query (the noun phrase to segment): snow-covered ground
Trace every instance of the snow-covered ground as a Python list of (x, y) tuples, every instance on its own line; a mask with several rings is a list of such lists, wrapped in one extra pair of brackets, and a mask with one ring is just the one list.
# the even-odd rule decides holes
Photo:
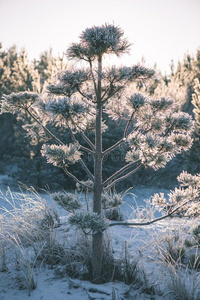
[[(169, 290), (170, 272), (167, 266), (158, 255), (159, 249), (162, 250), (162, 241), (164, 241), (166, 236), (169, 236), (175, 233), (187, 236), (190, 236), (190, 229), (197, 224), (197, 220), (175, 219), (167, 219), (148, 226), (141, 227), (127, 226), (113, 226), (108, 230), (108, 234), (111, 238), (114, 255), (118, 257), (123, 254), (124, 247), (128, 248), (130, 256), (135, 260), (138, 260), (138, 266), (146, 279), (149, 290), (153, 286), (157, 292), (156, 295), (150, 295), (140, 287), (140, 288), (119, 282), (113, 282), (100, 285), (95, 285), (87, 281), (77, 279), (73, 279), (66, 276), (61, 278), (56, 274), (54, 269), (42, 266), (34, 268), (33, 271), (37, 287), (28, 296), (28, 290), (19, 290), (19, 282), (16, 281), (16, 272), (15, 268), (6, 272), (0, 272), (0, 300), (69, 300), (108, 299), (112, 300), (135, 299), (141, 300), (150, 299), (172, 299)], [(154, 192), (163, 192), (166, 194), (170, 191), (164, 190), (156, 190), (153, 188), (146, 188), (137, 188), (132, 191), (136, 197), (134, 198), (130, 195), (126, 196), (125, 203), (122, 208), (124, 215), (130, 218), (132, 211), (131, 206), (141, 205), (144, 204), (144, 199), (148, 199)], [(188, 285), (188, 289), (191, 289), (192, 284), (198, 284), (198, 273), (193, 274), (189, 278), (186, 268), (181, 275)], [(66, 211), (61, 208), (57, 207), (59, 215), (61, 219), (61, 225), (57, 230), (61, 232), (64, 231), (66, 225), (65, 218)], [(75, 231), (72, 227), (67, 233), (68, 240), (74, 240)], [(0, 199), (0, 208), (5, 205), (9, 209), (9, 204)], [(48, 203), (52, 203), (49, 199), (48, 195), (43, 195)], [(6, 192), (5, 185), (2, 191)], [(162, 294), (157, 293), (160, 290)], [(193, 298), (184, 298), (188, 300)]]

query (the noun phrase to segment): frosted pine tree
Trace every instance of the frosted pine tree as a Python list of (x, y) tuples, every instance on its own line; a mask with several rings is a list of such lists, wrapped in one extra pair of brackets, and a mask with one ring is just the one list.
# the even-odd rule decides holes
[(34, 67), (34, 64), (29, 61), (28, 56), (25, 50), (22, 49), (18, 55), (17, 59), (14, 62), (11, 71), (10, 77), (12, 89), (14, 91), (24, 91), (24, 89), (26, 89), (30, 91), (39, 91), (39, 80), (40, 80), (38, 72)]
[(199, 132), (200, 134), (199, 130), (200, 126), (200, 84), (198, 79), (196, 77), (195, 81), (194, 90), (194, 94), (192, 95), (193, 99), (192, 103), (194, 106), (194, 110), (193, 110), (195, 117), (196, 124), (197, 128), (197, 133)]
[[(165, 197), (163, 193), (160, 194), (156, 193), (152, 199), (154, 204), (163, 210), (165, 210), (167, 214), (165, 215), (175, 215), (181, 217), (185, 216), (188, 217), (200, 217), (200, 173), (193, 175), (185, 171), (183, 171), (177, 178), (179, 183), (179, 187), (177, 187), (168, 194), (169, 198), (168, 201)], [(195, 116), (195, 129), (194, 136), (196, 136), (194, 145), (196, 146), (194, 150), (197, 155), (199, 154), (199, 140), (200, 130), (199, 132), (200, 126), (200, 87), (199, 80), (196, 78), (194, 81), (194, 93), (191, 98), (193, 98), (192, 103), (194, 107), (193, 111)]]
[[(146, 82), (155, 76), (155, 71), (138, 65), (130, 67), (107, 67), (103, 65), (104, 59), (107, 55), (115, 55), (119, 57), (129, 51), (130, 45), (124, 37), (123, 31), (118, 27), (108, 24), (101, 26), (95, 26), (87, 29), (80, 34), (80, 43), (73, 43), (67, 51), (67, 58), (84, 62), (87, 67), (59, 72), (55, 83), (48, 86), (48, 92), (47, 96), (29, 92), (14, 93), (10, 95), (4, 95), (2, 103), (2, 113), (8, 112), (15, 113), (24, 111), (29, 114), (40, 127), (40, 134), (48, 134), (55, 143), (42, 145), (42, 155), (46, 157), (48, 162), (63, 169), (66, 174), (74, 179), (76, 183), (87, 189), (92, 188), (93, 194), (93, 203), (92, 212), (84, 212), (77, 210), (71, 217), (70, 222), (92, 234), (93, 243), (92, 250), (93, 255), (92, 260), (93, 278), (94, 282), (101, 282), (102, 278), (101, 269), (101, 262), (103, 247), (103, 233), (109, 224), (102, 213), (102, 195), (110, 190), (119, 182), (129, 177), (143, 166), (157, 170), (164, 167), (176, 154), (188, 150), (193, 142), (190, 136), (193, 129), (193, 121), (189, 115), (179, 111), (174, 100), (170, 98), (153, 99), (140, 93), (135, 92), (135, 84)], [(121, 145), (125, 143), (128, 148), (125, 165), (107, 178), (103, 175), (103, 159)], [(123, 134), (116, 143), (105, 150), (103, 144), (104, 132), (109, 130), (104, 119), (105, 115), (116, 122), (116, 126), (124, 123), (119, 122), (122, 118), (125, 123)], [(49, 122), (70, 132), (72, 142), (65, 144), (48, 129)], [(80, 164), (90, 181), (84, 182), (69, 170), (69, 166), (76, 163)], [(92, 157), (94, 164), (93, 169), (89, 169), (83, 158), (83, 152)], [(94, 132), (94, 140), (90, 138), (90, 132)], [(87, 183), (92, 182), (92, 187)]]
[(153, 204), (157, 206), (167, 213), (161, 218), (165, 218), (165, 216), (192, 217), (200, 217), (200, 174), (193, 175), (184, 171), (177, 177), (179, 183), (179, 187), (178, 187), (173, 190), (168, 194), (169, 198), (168, 201), (165, 197), (163, 193), (158, 194), (158, 193), (154, 194), (153, 199), (152, 197)]

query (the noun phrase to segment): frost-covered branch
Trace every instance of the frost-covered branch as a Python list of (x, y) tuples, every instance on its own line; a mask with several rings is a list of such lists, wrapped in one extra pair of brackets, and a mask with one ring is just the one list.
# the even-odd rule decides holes
[(52, 163), (55, 166), (62, 168), (67, 175), (69, 176), (82, 186), (89, 188), (88, 187), (87, 185), (86, 185), (81, 181), (67, 169), (68, 165), (75, 164), (75, 163), (80, 161), (81, 157), (81, 153), (78, 149), (74, 144), (70, 144), (68, 145), (64, 145), (60, 146), (54, 145), (43, 145), (42, 149), (41, 151), (42, 155), (46, 157), (48, 163)]
[(57, 78), (57, 83), (48, 85), (48, 91), (52, 94), (59, 95), (63, 95), (69, 98), (79, 90), (80, 90), (80, 87), (84, 85), (84, 83), (90, 79), (89, 72), (88, 70), (80, 69), (81, 70), (76, 70), (72, 71), (68, 70), (64, 71), (58, 73)]
[(120, 226), (118, 225), (125, 226), (147, 226), (157, 222), (173, 216), (178, 210), (184, 206), (185, 205), (181, 205), (165, 215), (154, 219), (150, 221), (144, 222), (119, 222), (111, 223), (110, 222), (109, 227), (116, 226)]
[(126, 142), (128, 130), (134, 115), (134, 111), (131, 115), (131, 116), (128, 121), (124, 131), (124, 138), (123, 138), (107, 149), (102, 153), (103, 157), (117, 148), (121, 145)]
[(81, 91), (79, 87), (77, 87), (77, 90), (80, 94), (82, 96), (88, 100), (89, 101), (91, 101), (95, 103), (96, 102), (83, 92)]
[(62, 169), (64, 170), (65, 174), (72, 178), (74, 181), (80, 185), (85, 188), (91, 188), (85, 184), (81, 181), (73, 174), (67, 170), (68, 169), (63, 166)]
[(126, 139), (127, 138), (128, 130), (129, 128), (134, 115), (134, 111), (133, 111), (127, 123), (126, 127), (124, 131), (124, 138)]
[(80, 144), (77, 140), (71, 128), (69, 127), (68, 126), (70, 133), (71, 137), (74, 143), (74, 144), (78, 145), (79, 149), (80, 149), (92, 155), (94, 155), (94, 152), (90, 149)]
[(82, 132), (81, 133), (82, 138), (86, 141), (93, 151), (95, 151), (95, 146), (94, 145), (88, 137)]
[(90, 179), (94, 182), (94, 176), (93, 175), (88, 168), (82, 159), (79, 160), (81, 161), (79, 161), (82, 167), (86, 172)]
[(138, 159), (137, 161), (131, 162), (123, 167), (119, 170), (117, 171), (103, 182), (103, 187), (105, 187), (109, 184), (115, 179), (119, 176), (123, 174), (126, 171), (131, 168), (137, 163), (140, 161)]
[(29, 109), (26, 109), (27, 112), (39, 125), (46, 131), (48, 135), (52, 137), (59, 145), (64, 145), (64, 143), (53, 134), (47, 127), (43, 125), (41, 121), (36, 117), (35, 117)]
[(177, 177), (177, 178), (181, 186), (170, 191), (168, 200), (165, 198), (163, 193), (158, 194), (158, 193), (154, 194), (152, 198), (152, 203), (159, 208), (171, 213), (175, 208), (178, 216), (196, 217), (200, 217), (200, 174), (192, 175), (184, 171)]
[(94, 212), (85, 211), (76, 211), (75, 213), (70, 215), (68, 221), (72, 226), (75, 226), (80, 229), (86, 234), (95, 234), (98, 232), (102, 232), (109, 228), (109, 223), (107, 219), (106, 219), (102, 216)]
[(141, 164), (139, 165), (134, 169), (125, 175), (121, 177), (116, 179), (108, 185), (107, 186), (106, 185), (104, 189), (108, 190), (112, 188), (114, 186), (119, 182), (123, 180), (124, 180), (129, 177), (135, 173), (141, 168)]
[(79, 151), (77, 146), (73, 144), (65, 145), (46, 145), (44, 144), (41, 151), (42, 155), (46, 157), (48, 162), (53, 164), (54, 166), (61, 167), (66, 167), (69, 165), (74, 164), (79, 161), (81, 156), (81, 152)]
[(107, 89), (108, 93), (108, 95), (105, 99), (103, 98), (105, 95), (104, 93), (104, 95), (102, 98), (102, 104), (104, 104), (112, 97), (116, 94), (120, 92), (122, 89), (123, 91), (124, 86), (120, 86), (116, 88), (116, 89), (112, 91), (110, 90), (109, 92), (109, 89)]
[(94, 87), (95, 93), (96, 99), (97, 97), (97, 86), (93, 71), (92, 63), (93, 62), (89, 61), (90, 66), (90, 70), (91, 74)]
[(39, 96), (37, 93), (29, 92), (20, 92), (18, 93), (13, 93), (9, 95), (3, 95), (1, 103), (1, 114), (4, 113), (10, 113), (14, 114), (22, 110), (22, 111), (28, 109), (35, 103), (39, 100)]
[(123, 36), (123, 31), (118, 27), (108, 24), (101, 26), (93, 26), (92, 28), (88, 28), (84, 31), (82, 33), (80, 37), (80, 43), (73, 43), (69, 48), (67, 52), (69, 59), (73, 59), (84, 60), (88, 62), (92, 62), (96, 58), (105, 54), (114, 54), (118, 56), (129, 51), (130, 44), (128, 42)]
[(120, 140), (110, 147), (104, 151), (103, 150), (102, 157), (104, 157), (111, 152), (117, 148), (124, 143), (125, 143), (126, 139), (124, 138)]
[[(87, 153), (94, 154), (93, 151), (92, 151), (89, 149), (79, 144), (79, 143), (76, 139), (70, 127), (69, 128), (69, 129), (73, 142), (82, 150), (86, 151)], [(82, 167), (86, 172), (91, 180), (94, 181), (94, 177), (86, 165), (82, 159), (79, 160), (79, 161)]]

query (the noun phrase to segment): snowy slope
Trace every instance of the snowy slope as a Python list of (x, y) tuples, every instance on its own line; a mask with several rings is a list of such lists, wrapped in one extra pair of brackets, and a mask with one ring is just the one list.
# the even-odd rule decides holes
[[(77, 300), (81, 299), (85, 300), (92, 299), (136, 299), (140, 300), (145, 299), (172, 299), (169, 292), (168, 282), (170, 281), (170, 274), (166, 264), (164, 264), (158, 254), (158, 249), (162, 247), (162, 242), (165, 236), (169, 236), (175, 232), (186, 236), (190, 235), (190, 228), (196, 224), (197, 220), (175, 219), (170, 219), (161, 221), (151, 226), (137, 227), (113, 226), (108, 230), (108, 234), (112, 239), (112, 245), (115, 257), (119, 257), (123, 254), (123, 250), (126, 245), (133, 260), (138, 260), (138, 264), (142, 273), (145, 274), (149, 287), (153, 286), (156, 291), (156, 295), (149, 295), (140, 287), (126, 285), (121, 282), (113, 282), (100, 285), (95, 285), (87, 281), (82, 281), (78, 279), (72, 279), (66, 276), (61, 278), (56, 274), (54, 269), (48, 269), (48, 267), (38, 266), (33, 269), (34, 276), (37, 286), (37, 288), (30, 292), (30, 297), (28, 291), (19, 289), (20, 284), (16, 281), (17, 273), (13, 264), (13, 269), (8, 272), (0, 272), (0, 300), (72, 300)], [(137, 202), (141, 205), (144, 199), (148, 198), (155, 192), (159, 190), (141, 188), (133, 191), (136, 196)], [(127, 196), (126, 201), (128, 205), (124, 204), (123, 207), (124, 214), (130, 217), (131, 210), (130, 205), (135, 207), (135, 201), (131, 196)], [(198, 273), (191, 277), (183, 271), (183, 277), (185, 277), (186, 284), (190, 290), (192, 284), (198, 282)], [(58, 212), (61, 217), (61, 225), (58, 231), (62, 232), (66, 225), (65, 211), (59, 208)], [(68, 239), (73, 241), (75, 232), (71, 227), (68, 232)], [(1, 199), (0, 207), (6, 204)], [(167, 194), (167, 190), (161, 190)], [(45, 196), (47, 201), (49, 197)], [(161, 291), (162, 295), (158, 293)]]

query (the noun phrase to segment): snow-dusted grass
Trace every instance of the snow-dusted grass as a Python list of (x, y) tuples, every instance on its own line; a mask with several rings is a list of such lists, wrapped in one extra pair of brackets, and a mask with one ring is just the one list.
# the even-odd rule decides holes
[[(66, 211), (53, 205), (47, 194), (42, 196), (33, 190), (22, 193), (12, 193), (9, 189), (7, 195), (2, 193), (0, 203), (1, 207), (6, 206), (1, 210), (0, 229), (0, 300), (40, 299), (48, 300), (108, 299), (112, 300), (121, 299), (200, 299), (198, 259), (199, 255), (198, 234), (197, 226), (200, 220), (194, 219), (170, 219), (161, 221), (153, 225), (144, 227), (122, 226), (116, 226), (110, 227), (106, 234), (106, 242), (104, 262), (104, 268), (105, 276), (110, 271), (109, 278), (113, 281), (99, 285), (95, 285), (86, 280), (91, 263), (90, 238), (85, 236), (67, 224), (67, 215)], [(133, 217), (141, 220), (151, 218), (155, 212), (148, 202), (142, 209), (143, 200), (153, 194), (153, 190), (142, 189), (138, 191), (139, 197), (134, 200), (131, 196), (127, 196), (121, 210), (127, 218)], [(193, 257), (193, 264), (190, 258)], [(196, 236), (192, 235), (196, 231)], [(82, 275), (82, 279), (77, 277)]]
[(176, 266), (176, 267), (169, 264), (167, 267), (167, 269), (169, 276), (167, 283), (168, 292), (165, 293), (165, 296), (171, 299), (192, 300), (199, 299), (199, 294), (198, 290), (200, 282), (199, 281), (199, 275), (197, 274), (188, 274), (188, 269), (184, 270), (181, 266)]

